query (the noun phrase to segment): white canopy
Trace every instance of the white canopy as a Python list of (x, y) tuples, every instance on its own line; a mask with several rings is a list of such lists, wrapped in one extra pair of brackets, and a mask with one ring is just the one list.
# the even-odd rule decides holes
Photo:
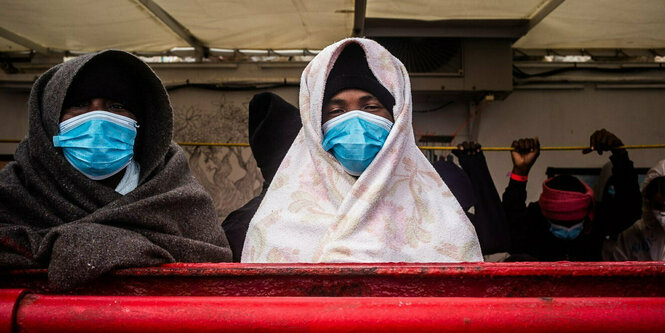
[[(179, 47), (201, 47), (231, 49), (319, 49), (335, 41), (352, 35), (354, 19), (356, 3), (352, 0), (327, 0), (323, 1), (289, 0), (120, 0), (109, 1), (88, 0), (0, 0), (0, 52), (33, 50), (46, 53), (56, 51), (87, 52), (109, 48), (121, 49), (141, 53), (161, 53)], [(665, 1), (660, 0), (434, 0), (369, 0), (360, 2), (366, 7), (364, 19), (378, 18), (429, 21), (519, 20), (530, 21), (534, 26), (513, 45), (520, 49), (665, 49)]]
[(524, 36), (514, 44), (514, 48), (535, 49), (649, 49), (665, 48), (665, 1), (659, 0), (619, 1), (609, 0), (568, 0), (563, 3)]

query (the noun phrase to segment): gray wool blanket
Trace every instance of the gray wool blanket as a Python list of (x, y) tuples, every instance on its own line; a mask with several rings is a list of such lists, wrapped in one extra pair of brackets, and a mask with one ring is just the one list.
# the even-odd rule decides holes
[[(57, 290), (67, 290), (117, 268), (155, 265), (172, 262), (218, 262), (231, 261), (231, 251), (217, 218), (211, 198), (191, 174), (184, 151), (172, 141), (172, 111), (168, 96), (160, 80), (146, 64), (130, 54), (119, 51), (104, 51), (99, 53), (82, 56), (56, 66), (45, 73), (34, 83), (29, 102), (29, 133), (16, 150), (15, 161), (6, 166), (0, 173), (0, 269), (48, 267), (49, 284)], [(61, 110), (68, 89), (81, 69), (108, 64), (122, 68), (118, 75), (127, 75), (137, 81), (139, 131), (135, 147), (135, 158), (141, 167), (139, 186), (124, 197), (110, 188), (88, 178), (71, 166), (59, 149), (53, 146), (52, 137), (57, 134)]]

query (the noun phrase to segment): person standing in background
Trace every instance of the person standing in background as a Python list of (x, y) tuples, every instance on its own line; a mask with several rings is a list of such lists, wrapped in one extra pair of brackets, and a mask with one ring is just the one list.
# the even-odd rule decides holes
[(561, 175), (548, 179), (543, 183), (539, 201), (526, 205), (526, 186), (529, 172), (541, 152), (538, 138), (521, 139), (513, 141), (511, 155), (513, 162), (513, 168), (508, 186), (503, 195), (503, 205), (511, 230), (511, 249), (510, 253), (526, 260), (553, 261), (565, 260), (574, 261), (600, 261), (603, 242), (608, 238), (615, 237), (632, 223), (641, 212), (641, 203), (637, 175), (625, 149), (617, 148), (623, 145), (620, 139), (613, 134), (603, 129), (593, 133), (590, 138), (591, 149), (582, 153), (597, 151), (600, 155), (605, 151), (612, 151), (614, 196), (600, 204), (595, 201), (593, 191), (584, 183), (573, 176)]
[(233, 260), (239, 263), (249, 224), (265, 195), (281, 163), (302, 126), (298, 109), (275, 94), (267, 92), (255, 95), (249, 103), (249, 142), (251, 150), (264, 179), (263, 187), (261, 193), (240, 208), (230, 213), (223, 222), (222, 226), (233, 252)]
[(643, 207), (642, 218), (634, 223), (633, 225), (621, 233), (616, 241), (613, 239), (608, 240), (603, 249), (603, 259), (609, 261), (624, 261), (628, 260), (637, 261), (665, 261), (665, 160), (662, 160), (655, 166), (649, 170), (644, 180), (643, 197)]

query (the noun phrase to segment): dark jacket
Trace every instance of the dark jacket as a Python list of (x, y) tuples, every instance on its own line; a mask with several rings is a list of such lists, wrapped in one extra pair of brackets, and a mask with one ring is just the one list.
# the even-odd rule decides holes
[(481, 246), (483, 255), (508, 251), (510, 243), (510, 236), (508, 224), (502, 208), (501, 200), (490, 174), (483, 152), (475, 155), (460, 156), (459, 161), (460, 165), (469, 177), (471, 181), (477, 202), (476, 201), (474, 217), (472, 221), (476, 229)]
[[(183, 151), (172, 139), (172, 109), (166, 92), (160, 80), (148, 66), (133, 55), (119, 51), (105, 51), (79, 57), (53, 67), (41, 76), (34, 85), (29, 100), (29, 133), (16, 149), (15, 160), (0, 171), (0, 237), (11, 241), (0, 244), (0, 268), (48, 267), (49, 282), (58, 290), (68, 289), (117, 268), (154, 265), (172, 262), (218, 262), (231, 260), (231, 252), (217, 219), (211, 198), (191, 174)], [(57, 134), (61, 111), (68, 90), (80, 72), (93, 66), (118, 66), (124, 74), (137, 81), (137, 108), (140, 125), (135, 148), (135, 157), (141, 168), (138, 187), (124, 196), (99, 182), (91, 180), (74, 168), (64, 157), (61, 150), (53, 146), (52, 137)]]
[(511, 229), (511, 253), (529, 255), (541, 261), (601, 261), (601, 251), (603, 242), (606, 237), (614, 237), (630, 225), (641, 216), (641, 198), (637, 176), (633, 163), (625, 153), (610, 156), (613, 165), (612, 176), (608, 182), (608, 186), (613, 186), (613, 195), (607, 195), (602, 202), (595, 203), (595, 216), (593, 222), (587, 225), (581, 235), (575, 239), (569, 241), (560, 239), (552, 235), (549, 231), (550, 225), (541, 212), (538, 202), (526, 205), (526, 182), (519, 182), (511, 179), (503, 195), (503, 206)]
[(434, 168), (449, 187), (464, 210), (468, 211), (470, 207), (474, 207), (473, 213), (466, 213), (474, 226), (484, 255), (508, 251), (509, 245), (509, 230), (502, 207), (500, 198), (492, 180), (484, 155), (480, 153), (473, 155), (463, 155), (458, 157), (461, 169), (451, 162), (441, 160), (434, 163)]

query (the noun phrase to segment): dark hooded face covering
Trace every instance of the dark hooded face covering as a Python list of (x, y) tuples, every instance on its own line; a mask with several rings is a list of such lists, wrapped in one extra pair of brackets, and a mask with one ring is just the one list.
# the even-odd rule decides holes
[[(28, 136), (20, 143), (15, 154), (16, 161), (6, 166), (0, 173), (0, 237), (12, 240), (13, 247), (0, 247), (0, 267), (48, 267), (49, 281), (56, 289), (63, 290), (87, 281), (115, 268), (154, 265), (170, 262), (229, 261), (231, 256), (226, 240), (220, 228), (211, 199), (191, 174), (183, 150), (172, 141), (172, 110), (165, 90), (161, 82), (148, 66), (133, 55), (119, 51), (104, 51), (79, 57), (51, 68), (39, 78), (33, 86), (29, 103), (30, 119)], [(126, 103), (135, 103), (140, 115), (142, 140), (135, 145), (136, 157), (141, 169), (138, 188), (124, 196), (82, 174), (67, 162), (60, 149), (53, 146), (53, 136), (57, 134), (61, 111), (69, 91), (84, 92), (88, 86), (77, 83), (89, 81), (87, 77), (77, 80), (82, 71), (112, 74), (98, 66), (111, 66), (119, 77), (133, 77), (131, 87), (117, 88), (126, 90), (125, 95), (136, 96)]]
[(272, 93), (262, 93), (254, 96), (250, 102), (249, 107), (249, 141), (252, 152), (262, 173), (266, 184), (270, 184), (273, 177), (299, 131), (302, 126), (298, 109), (278, 96)]
[(371, 71), (367, 62), (366, 55), (364, 51), (360, 45), (356, 43), (349, 43), (340, 54), (336, 60), (328, 76), (325, 89), (323, 101), (323, 105), (326, 105), (329, 100), (338, 93), (344, 90), (351, 89), (358, 89), (366, 91), (377, 97), (381, 103), (392, 114), (392, 110), (395, 103), (394, 98), (388, 90), (379, 82)]
[(69, 162), (79, 171), (92, 179), (102, 181), (105, 185), (116, 188), (121, 179), (125, 181), (118, 191), (123, 194), (135, 189), (139, 176), (140, 165), (133, 160), (135, 156), (134, 147), (141, 122), (137, 122), (144, 106), (139, 104), (141, 93), (141, 79), (129, 68), (127, 63), (108, 57), (97, 57), (86, 63), (76, 75), (67, 92), (60, 116), (60, 134), (54, 137), (54, 146), (59, 147)]
[[(165, 154), (172, 137), (172, 110), (162, 83), (143, 62), (130, 54), (118, 51), (106, 51), (91, 57), (87, 55), (73, 59), (59, 66), (70, 68), (76, 67), (76, 71), (54, 71), (53, 78), (46, 83), (42, 98), (42, 104), (46, 109), (42, 114), (45, 132), (52, 137), (57, 134), (61, 111), (79, 101), (97, 97), (103, 97), (123, 103), (136, 117), (141, 127), (135, 145), (135, 158), (141, 166), (141, 180), (152, 170)], [(149, 137), (151, 142), (144, 142), (143, 137)], [(58, 67), (58, 65), (45, 74), (46, 75)]]
[(63, 103), (63, 111), (78, 102), (100, 97), (119, 102), (126, 106), (137, 118), (141, 118), (143, 107), (140, 96), (143, 95), (142, 90), (142, 84), (146, 84), (143, 80), (132, 71), (132, 67), (130, 63), (117, 62), (111, 57), (98, 57), (88, 62), (77, 74), (67, 92), (65, 100)]
[(249, 140), (251, 149), (264, 178), (263, 191), (256, 197), (251, 200), (242, 207), (229, 214), (222, 225), (232, 250), (234, 261), (240, 262), (243, 247), (250, 221), (258, 208), (274, 176), (300, 130), (302, 126), (298, 109), (275, 94), (267, 92), (255, 95), (249, 103)]

